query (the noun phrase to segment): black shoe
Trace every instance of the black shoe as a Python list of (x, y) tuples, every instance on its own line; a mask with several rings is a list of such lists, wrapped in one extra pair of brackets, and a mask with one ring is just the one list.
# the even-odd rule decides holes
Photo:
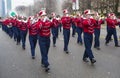
[(89, 62), (87, 58), (83, 58), (83, 61), (87, 63), (88, 62)]
[(25, 50), (25, 47), (22, 47), (23, 50)]
[(77, 44), (82, 45), (84, 44), (81, 42), (77, 42)]
[(120, 45), (115, 45), (115, 47), (120, 47)]
[(32, 56), (32, 59), (35, 59), (35, 56)]
[(49, 67), (45, 67), (45, 72), (49, 72), (50, 70), (50, 68)]
[(100, 47), (94, 47), (95, 49), (100, 50), (101, 50)]
[(67, 54), (71, 53), (67, 50), (64, 52)]
[(91, 59), (91, 63), (93, 64), (97, 61), (95, 59)]

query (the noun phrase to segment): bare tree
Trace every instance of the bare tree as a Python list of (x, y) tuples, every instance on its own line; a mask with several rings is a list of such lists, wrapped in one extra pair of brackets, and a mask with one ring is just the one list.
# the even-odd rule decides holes
[(63, 6), (62, 4), (62, 9), (67, 9), (71, 14), (73, 12), (72, 7), (72, 3), (67, 1), (64, 1)]
[(99, 12), (103, 14), (111, 12), (113, 12), (117, 14), (118, 13), (118, 9), (120, 6), (120, 0), (80, 0), (80, 10), (84, 11), (86, 9), (92, 9)]

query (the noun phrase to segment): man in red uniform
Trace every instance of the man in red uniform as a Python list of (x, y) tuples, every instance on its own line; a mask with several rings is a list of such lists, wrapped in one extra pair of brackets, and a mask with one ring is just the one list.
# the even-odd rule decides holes
[(87, 59), (88, 57), (93, 65), (96, 61), (94, 58), (94, 57), (93, 53), (91, 49), (93, 40), (93, 35), (94, 31), (95, 21), (92, 17), (91, 19), (91, 15), (89, 14), (91, 14), (90, 10), (85, 10), (84, 13), (86, 18), (84, 19), (83, 24), (84, 40), (85, 48), (85, 49), (83, 57), (83, 61), (85, 62), (89, 62), (88, 61)]
[(51, 36), (50, 30), (52, 26), (50, 21), (46, 15), (47, 15), (45, 11), (43, 10), (39, 12), (39, 14), (41, 17), (41, 18), (38, 22), (37, 27), (38, 25), (38, 30), (39, 44), (41, 55), (41, 63), (43, 67), (44, 67), (46, 72), (48, 72), (50, 70), (49, 65), (50, 65), (48, 61), (48, 54), (50, 46), (50, 34)]
[(26, 19), (27, 18), (23, 17), (21, 22), (20, 25), (20, 34), (22, 42), (22, 46), (23, 50), (25, 50), (25, 46), (27, 33), (27, 24)]
[(37, 40), (38, 35), (37, 22), (39, 20), (35, 19), (34, 15), (33, 17), (29, 18), (27, 24), (28, 29), (29, 33), (29, 40), (31, 49), (31, 53), (32, 59), (35, 59), (35, 51)]
[(68, 13), (68, 10), (65, 9), (63, 12), (64, 15), (63, 16), (61, 19), (62, 24), (63, 28), (63, 32), (64, 40), (64, 50), (68, 55), (69, 52), (68, 47), (70, 36), (70, 32), (71, 24), (72, 20)]
[(5, 31), (12, 39), (13, 34), (12, 31), (12, 22), (11, 24), (12, 20), (12, 17), (9, 17), (5, 19), (4, 22)]
[(83, 31), (83, 27), (82, 22), (83, 24), (83, 18), (81, 17), (80, 13), (77, 12), (75, 22), (77, 28), (76, 29), (78, 35), (77, 42), (78, 44), (82, 45), (83, 44), (82, 37), (81, 36)]
[(17, 44), (15, 45), (20, 45), (21, 40), (20, 31), (20, 26), (22, 19), (22, 17), (20, 15), (16, 21), (16, 30), (17, 40)]
[(76, 30), (76, 26), (75, 21), (76, 16), (72, 16), (71, 14), (72, 22), (72, 37), (75, 37)]
[(104, 22), (100, 17), (98, 13), (97, 12), (94, 14), (94, 18), (96, 22), (95, 27), (94, 36), (95, 34), (94, 43), (94, 48), (97, 48), (95, 49), (100, 50), (100, 42), (99, 37), (100, 39), (100, 34), (101, 24), (105, 23)]
[[(107, 20), (109, 20), (110, 16), (110, 13), (108, 13), (106, 19), (105, 19), (107, 23)], [(108, 32), (109, 28), (108, 23), (106, 27), (107, 33), (108, 35)], [(113, 40), (111, 35), (110, 41), (112, 41)], [(107, 36), (106, 34), (105, 41), (107, 37)]]
[(18, 18), (17, 20), (18, 16), (14, 16), (12, 21), (13, 31), (14, 41), (18, 40), (17, 39), (17, 22)]
[(59, 24), (59, 20), (57, 20), (56, 15), (54, 12), (50, 15), (52, 16), (51, 22), (53, 23), (52, 26), (53, 24), (52, 29), (53, 41), (53, 47), (56, 47), (56, 39), (58, 36), (58, 30)]
[(7, 26), (8, 22), (8, 18), (5, 18), (3, 21), (3, 26), (2, 27), (3, 31), (5, 31), (8, 35), (8, 27)]
[(12, 27), (13, 29), (12, 23), (12, 19), (14, 18), (10, 17), (8, 21), (8, 25), (7, 25), (10, 38), (14, 37), (13, 36), (13, 32)]
[(116, 30), (116, 26), (118, 23), (115, 17), (115, 15), (116, 14), (112, 13), (111, 12), (110, 17), (107, 21), (107, 24), (109, 27), (108, 33), (106, 37), (106, 42), (105, 43), (107, 46), (110, 41), (111, 36), (113, 35), (115, 44), (115, 47), (120, 47), (118, 44), (117, 34)]

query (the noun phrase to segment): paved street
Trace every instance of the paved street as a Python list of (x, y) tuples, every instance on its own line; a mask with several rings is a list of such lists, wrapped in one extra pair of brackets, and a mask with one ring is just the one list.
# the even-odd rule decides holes
[[(26, 46), (27, 46), (25, 51), (23, 50), (22, 49), (21, 45), (16, 45), (16, 44), (13, 39), (10, 39), (8, 35), (0, 29), (0, 78), (120, 78), (120, 48), (118, 48), (114, 47), (114, 42), (110, 42), (109, 46), (105, 46), (104, 44), (105, 42), (104, 38), (106, 34), (106, 32), (105, 28), (102, 28), (101, 37), (101, 50), (99, 51), (93, 48), (92, 49), (94, 53), (95, 57), (97, 61), (95, 65), (91, 65), (90, 63), (84, 63), (82, 60), (82, 58), (84, 50), (84, 46), (81, 46), (76, 43), (76, 40), (77, 34), (75, 38), (71, 37), (69, 47), (69, 49), (71, 53), (70, 55), (65, 54), (63, 51), (63, 43), (62, 32), (60, 35), (58, 39), (57, 40), (57, 47), (54, 48), (51, 41), (51, 45), (49, 53), (49, 61), (51, 65), (51, 69), (50, 74), (45, 73), (42, 68), (41, 65), (40, 58), (41, 60), (40, 53), (40, 52), (38, 44), (37, 43), (36, 54), (36, 59), (34, 60), (31, 59), (30, 52), (30, 46), (28, 40), (28, 36)], [(118, 32), (120, 32), (119, 29)], [(118, 33), (119, 34), (120, 36), (120, 33)], [(119, 42), (120, 44), (120, 41)]]

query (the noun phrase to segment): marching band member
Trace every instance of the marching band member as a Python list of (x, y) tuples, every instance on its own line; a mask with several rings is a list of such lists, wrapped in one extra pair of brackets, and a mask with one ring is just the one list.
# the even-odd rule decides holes
[(84, 39), (85, 49), (83, 57), (83, 61), (85, 62), (89, 62), (87, 59), (88, 57), (93, 65), (96, 61), (94, 58), (94, 56), (92, 50), (91, 50), (93, 39), (94, 27), (95, 21), (92, 17), (91, 19), (91, 14), (90, 10), (85, 10), (84, 12), (86, 19), (83, 20), (83, 25)]
[(20, 45), (21, 40), (20, 31), (20, 26), (22, 19), (22, 17), (20, 16), (18, 16), (18, 20), (16, 20), (16, 30), (17, 40), (17, 44), (15, 45)]
[(38, 34), (37, 23), (38, 20), (33, 16), (34, 17), (29, 17), (27, 24), (28, 25), (27, 28), (28, 26), (29, 36), (29, 40), (31, 49), (31, 53), (32, 59), (35, 59), (35, 49), (36, 47)]
[(26, 17), (23, 17), (20, 25), (20, 34), (22, 42), (22, 46), (23, 50), (25, 50), (25, 46), (27, 33), (27, 24)]
[(18, 16), (14, 16), (12, 21), (13, 31), (14, 41), (18, 40), (17, 39), (17, 22), (18, 18), (17, 20)]
[(94, 42), (94, 48), (97, 48), (95, 49), (100, 50), (100, 42), (99, 37), (100, 39), (100, 34), (101, 24), (105, 23), (104, 22), (100, 17), (98, 13), (97, 12), (94, 14), (94, 18), (96, 22), (95, 26), (94, 35), (95, 35)]
[(70, 38), (70, 32), (71, 24), (72, 20), (68, 13), (68, 10), (66, 8), (63, 12), (64, 15), (63, 16), (61, 19), (62, 24), (63, 28), (63, 32), (64, 40), (64, 51), (68, 54), (69, 53), (68, 46)]
[[(60, 33), (62, 31), (62, 27), (61, 20), (59, 19), (61, 19), (60, 15), (57, 15), (56, 18), (59, 22), (58, 31), (58, 35), (60, 30)], [(58, 38), (58, 37), (57, 36), (57, 38)]]
[(75, 20), (76, 16), (71, 15), (72, 21), (72, 37), (75, 37), (76, 29)]
[(9, 20), (8, 25), (7, 25), (10, 38), (14, 37), (13, 36), (13, 32), (12, 19), (14, 18), (10, 17)]
[(82, 45), (83, 44), (82, 37), (81, 38), (83, 30), (83, 24), (82, 26), (83, 20), (83, 19), (80, 14), (81, 13), (77, 12), (75, 22), (77, 28), (76, 29), (78, 35), (77, 42), (78, 44)]
[(59, 20), (57, 20), (56, 15), (54, 12), (51, 14), (52, 16), (51, 22), (53, 23), (52, 29), (53, 41), (53, 47), (56, 47), (56, 39), (58, 36), (58, 30), (59, 24)]
[(37, 25), (38, 29), (38, 34), (39, 44), (41, 55), (41, 63), (43, 67), (44, 67), (46, 72), (48, 72), (50, 70), (49, 65), (50, 65), (48, 61), (48, 56), (50, 45), (50, 34), (51, 36), (50, 30), (52, 26), (52, 24), (48, 18), (46, 12), (43, 10), (42, 9), (39, 13), (39, 14), (41, 17), (41, 19), (39, 20)]
[(111, 36), (113, 35), (115, 44), (115, 47), (120, 47), (118, 44), (117, 34), (116, 29), (116, 25), (118, 24), (116, 18), (115, 19), (115, 15), (116, 14), (112, 13), (110, 14), (110, 18), (106, 21), (108, 26), (109, 26), (109, 28), (108, 33), (106, 37), (106, 42), (105, 43), (107, 46), (110, 41)]

